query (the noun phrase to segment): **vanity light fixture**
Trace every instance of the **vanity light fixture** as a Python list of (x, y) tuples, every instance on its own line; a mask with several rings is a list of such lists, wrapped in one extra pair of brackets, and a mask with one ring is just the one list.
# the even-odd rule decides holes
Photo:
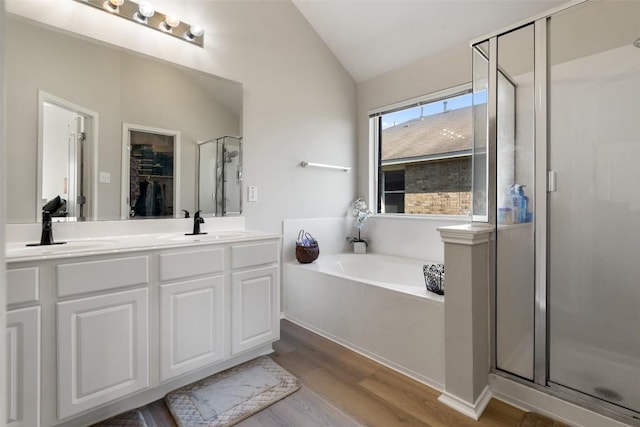
[(165, 33), (201, 47), (203, 46), (204, 37), (204, 29), (198, 25), (194, 25), (183, 22), (175, 15), (169, 13), (165, 14), (156, 11), (151, 3), (147, 0), (138, 2), (131, 0), (75, 0), (77, 1), (121, 17), (131, 21)]

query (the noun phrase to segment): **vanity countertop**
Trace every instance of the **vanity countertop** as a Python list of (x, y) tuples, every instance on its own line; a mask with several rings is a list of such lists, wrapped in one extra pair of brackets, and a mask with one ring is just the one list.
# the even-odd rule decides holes
[(119, 235), (104, 237), (96, 237), (80, 239), (68, 239), (65, 244), (61, 244), (38, 246), (26, 246), (27, 242), (16, 242), (8, 243), (5, 248), (6, 263), (11, 263), (75, 257), (123, 253), (144, 250), (151, 250), (208, 245), (222, 243), (231, 243), (278, 238), (282, 236), (276, 234), (243, 230), (222, 230), (220, 231), (208, 231), (207, 234), (187, 235), (183, 232), (162, 233)]

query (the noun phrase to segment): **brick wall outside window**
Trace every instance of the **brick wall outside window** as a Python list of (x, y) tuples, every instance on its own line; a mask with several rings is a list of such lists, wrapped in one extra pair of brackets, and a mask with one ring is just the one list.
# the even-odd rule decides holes
[(405, 213), (412, 214), (429, 214), (466, 215), (471, 209), (471, 157), (462, 157), (458, 158), (409, 164), (405, 168)]

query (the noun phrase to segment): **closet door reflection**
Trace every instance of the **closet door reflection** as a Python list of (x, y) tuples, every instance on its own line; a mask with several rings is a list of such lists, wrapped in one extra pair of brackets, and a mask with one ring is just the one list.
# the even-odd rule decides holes
[(128, 159), (124, 159), (123, 170), (127, 172), (124, 181), (129, 185), (123, 193), (128, 195), (124, 204), (123, 214), (132, 219), (141, 218), (168, 218), (177, 217), (179, 212), (178, 160), (180, 132), (125, 124), (124, 129), (124, 137), (127, 145), (125, 151), (128, 155)]

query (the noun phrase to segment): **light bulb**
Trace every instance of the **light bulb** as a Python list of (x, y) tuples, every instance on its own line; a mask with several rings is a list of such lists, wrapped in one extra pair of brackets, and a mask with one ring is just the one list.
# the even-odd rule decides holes
[(197, 25), (192, 25), (190, 28), (189, 33), (194, 37), (199, 37), (203, 35), (204, 34), (204, 30), (201, 26)]
[(139, 10), (134, 14), (133, 18), (138, 22), (144, 24), (148, 24), (148, 19), (154, 15), (155, 11), (152, 5), (149, 1), (143, 1), (139, 3), (138, 8)]
[(163, 24), (164, 24), (166, 30), (169, 31), (174, 28), (178, 26), (180, 24), (180, 20), (177, 16), (167, 14), (165, 20)]
[(201, 26), (197, 25), (192, 25), (189, 30), (185, 33), (185, 38), (189, 40), (189, 41), (193, 41), (196, 37), (200, 37), (204, 34), (204, 30)]
[(124, 0), (106, 0), (103, 5), (103, 7), (109, 11), (114, 12), (120, 11), (119, 10), (119, 5), (120, 7), (123, 3), (124, 5)]
[(148, 18), (154, 15), (155, 11), (152, 4), (148, 1), (143, 1), (139, 3), (139, 14), (143, 16), (144, 17)]

